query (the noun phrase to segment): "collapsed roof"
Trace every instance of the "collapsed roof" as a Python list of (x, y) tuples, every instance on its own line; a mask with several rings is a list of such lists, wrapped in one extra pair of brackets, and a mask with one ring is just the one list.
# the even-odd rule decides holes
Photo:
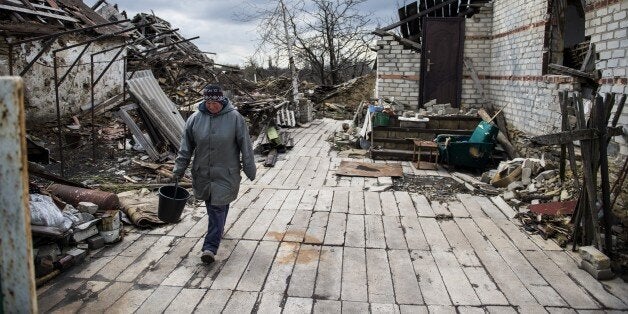
[[(56, 33), (67, 30), (78, 29), (107, 23), (109, 22), (80, 0), (4, 0), (0, 5), (0, 35), (23, 36), (43, 35)], [(113, 26), (107, 26), (94, 29), (95, 34), (109, 34), (120, 30), (120, 28)]]
[[(417, 50), (420, 50), (422, 31), (423, 17), (464, 17), (468, 18), (474, 15), (483, 6), (491, 0), (420, 0), (405, 6), (398, 9), (399, 21), (390, 25), (376, 29), (373, 33), (380, 36), (393, 36), (405, 45)], [(400, 27), (400, 32), (402, 37), (388, 31)]]

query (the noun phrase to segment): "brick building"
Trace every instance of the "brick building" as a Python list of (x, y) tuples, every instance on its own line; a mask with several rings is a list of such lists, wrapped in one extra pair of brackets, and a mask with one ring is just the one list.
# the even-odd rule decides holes
[[(479, 107), (488, 101), (500, 108), (507, 105), (504, 112), (509, 125), (532, 135), (538, 135), (559, 130), (561, 121), (558, 100), (558, 90), (573, 90), (587, 92), (586, 87), (572, 76), (552, 74), (548, 67), (551, 62), (572, 67), (568, 48), (589, 42), (595, 45), (595, 68), (601, 76), (596, 79), (599, 86), (599, 92), (628, 93), (627, 57), (628, 45), (628, 0), (557, 1), (539, 0), (496, 0), (475, 5), (475, 10), (464, 19), (462, 56), (464, 61), (460, 85), (460, 101), (458, 105), (462, 107)], [(404, 37), (380, 32), (381, 38), (377, 43), (378, 79), (376, 90), (378, 97), (392, 97), (407, 105), (408, 109), (417, 109), (426, 99), (420, 95), (422, 74), (421, 47)], [(628, 154), (627, 136), (615, 137), (609, 148), (611, 153)], [(619, 122), (626, 129), (628, 125), (628, 113), (625, 109)], [(557, 8), (558, 2), (562, 7)]]

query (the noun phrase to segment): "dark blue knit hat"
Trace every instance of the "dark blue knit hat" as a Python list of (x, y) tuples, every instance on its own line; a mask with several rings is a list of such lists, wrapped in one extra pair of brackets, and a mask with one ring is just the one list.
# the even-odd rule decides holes
[(223, 105), (227, 102), (227, 98), (224, 95), (220, 86), (216, 85), (208, 85), (204, 88), (203, 92), (203, 96), (205, 101), (216, 101), (222, 103)]

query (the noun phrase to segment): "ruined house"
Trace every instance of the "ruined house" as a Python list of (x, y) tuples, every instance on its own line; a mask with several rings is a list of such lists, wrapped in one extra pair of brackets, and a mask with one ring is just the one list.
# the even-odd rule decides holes
[[(2, 49), (0, 56), (0, 72), (4, 75), (19, 75), (23, 77), (26, 86), (25, 95), (27, 122), (40, 122), (54, 120), (57, 116), (56, 95), (58, 95), (60, 114), (63, 116), (80, 112), (80, 107), (91, 103), (91, 74), (93, 69), (94, 79), (104, 72), (94, 91), (95, 104), (121, 93), (125, 52), (117, 55), (118, 49), (109, 50), (124, 43), (128, 36), (120, 32), (121, 28), (115, 25), (99, 27), (93, 26), (111, 23), (81, 1), (69, 0), (60, 0), (55, 2), (37, 1), (8, 1), (0, 11), (1, 18), (0, 33)], [(35, 40), (19, 43), (25, 39), (37, 39), (41, 40)], [(85, 45), (80, 44), (91, 42)]]
[[(416, 110), (431, 99), (437, 99), (438, 103), (449, 103), (456, 108), (480, 107), (490, 104), (503, 109), (508, 126), (535, 136), (560, 130), (561, 116), (558, 99), (558, 90), (581, 91), (586, 98), (594, 92), (628, 93), (627, 62), (628, 41), (627, 26), (628, 0), (558, 1), (427, 1), (423, 0), (399, 9), (400, 22), (375, 30), (381, 37), (377, 44), (377, 82), (376, 89), (378, 97), (394, 97), (396, 101), (404, 103), (409, 110)], [(609, 148), (610, 153), (628, 154), (626, 136), (614, 137)], [(628, 126), (628, 112), (621, 115), (619, 125)], [(592, 69), (587, 67), (586, 60), (590, 60)], [(593, 48), (588, 58), (589, 47)], [(566, 68), (555, 67), (552, 63)]]

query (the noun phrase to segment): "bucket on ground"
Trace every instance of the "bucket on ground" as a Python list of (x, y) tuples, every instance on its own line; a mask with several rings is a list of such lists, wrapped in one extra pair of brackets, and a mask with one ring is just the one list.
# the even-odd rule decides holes
[(162, 186), (158, 191), (159, 196), (158, 213), (158, 218), (167, 223), (173, 223), (179, 221), (186, 203), (190, 196), (190, 193), (185, 189), (181, 187), (172, 185)]

